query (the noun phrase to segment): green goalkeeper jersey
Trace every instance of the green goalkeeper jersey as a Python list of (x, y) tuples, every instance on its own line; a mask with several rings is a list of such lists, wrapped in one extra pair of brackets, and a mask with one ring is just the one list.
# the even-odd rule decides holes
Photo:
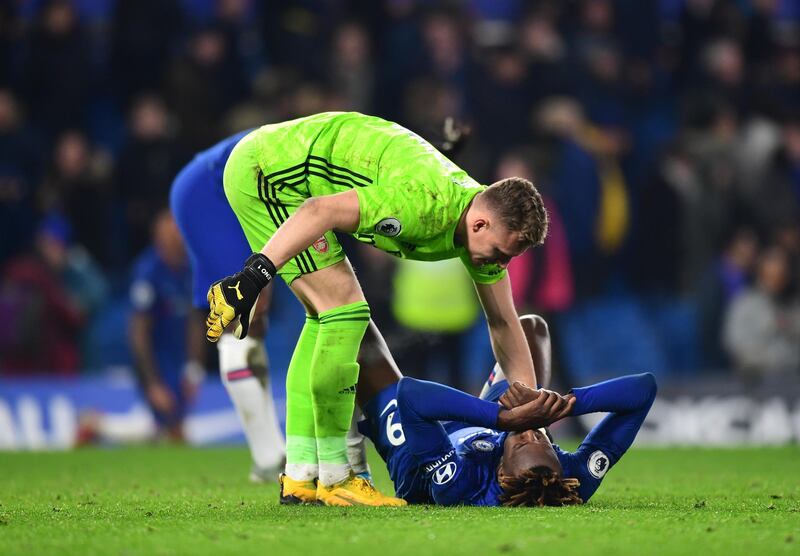
[(278, 194), (288, 187), (305, 196), (322, 196), (355, 189), (359, 200), (360, 219), (355, 238), (395, 256), (416, 260), (431, 261), (460, 257), (475, 283), (495, 283), (506, 274), (498, 265), (473, 266), (464, 247), (454, 242), (454, 235), (461, 216), (472, 200), (484, 187), (418, 135), (395, 123), (358, 113), (329, 112), (280, 123), (266, 125), (253, 132), (258, 146), (259, 163), (267, 186)]

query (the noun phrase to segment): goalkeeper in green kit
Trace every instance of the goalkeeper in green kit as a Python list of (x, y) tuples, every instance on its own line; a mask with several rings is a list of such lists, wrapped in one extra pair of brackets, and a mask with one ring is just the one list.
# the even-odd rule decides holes
[(365, 479), (352, 473), (347, 458), (347, 433), (350, 426), (359, 371), (357, 360), (360, 344), (370, 320), (370, 310), (355, 275), (333, 231), (343, 232), (398, 257), (427, 261), (460, 257), (473, 280), (486, 315), (495, 356), (510, 383), (517, 381), (537, 387), (529, 348), (514, 307), (506, 268), (511, 258), (544, 241), (547, 231), (547, 215), (538, 192), (527, 179), (508, 178), (486, 187), (476, 182), (421, 137), (395, 123), (357, 113), (326, 113), (261, 127), (242, 138), (231, 153), (224, 170), (224, 192), (254, 252), (241, 272), (214, 283), (207, 294), (211, 310), (207, 323), (207, 339), (217, 341), (224, 329), (238, 318), (234, 335), (245, 337), (261, 290), (278, 274), (283, 278), (306, 309), (307, 317), (290, 364), (287, 377), (286, 471), (281, 477), (282, 503), (322, 503), (328, 505), (402, 505), (404, 501), (382, 495)]

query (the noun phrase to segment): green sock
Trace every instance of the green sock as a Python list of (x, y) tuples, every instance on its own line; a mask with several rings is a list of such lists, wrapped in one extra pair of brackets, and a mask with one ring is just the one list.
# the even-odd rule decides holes
[(361, 342), (369, 322), (370, 312), (368, 304), (362, 301), (319, 313), (319, 331), (311, 367), (311, 383), (320, 481), (327, 486), (345, 479), (349, 476), (346, 439), (354, 410), (356, 384), (358, 380), (359, 367), (356, 361)]
[(311, 384), (312, 361), (320, 327), (319, 318), (306, 315), (305, 324), (300, 335), (289, 366), (286, 381), (287, 402), (286, 407), (286, 474), (294, 480), (302, 481), (314, 479), (318, 476), (318, 461)]

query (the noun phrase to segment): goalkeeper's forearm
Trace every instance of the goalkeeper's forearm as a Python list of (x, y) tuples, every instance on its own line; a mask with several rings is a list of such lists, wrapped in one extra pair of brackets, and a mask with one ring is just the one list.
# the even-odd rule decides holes
[(240, 272), (222, 279), (212, 284), (207, 295), (210, 311), (206, 323), (206, 338), (212, 342), (218, 341), (227, 326), (237, 318), (239, 322), (233, 333), (238, 338), (244, 338), (248, 334), (250, 322), (253, 318), (259, 294), (273, 279), (278, 269), (330, 230), (352, 232), (357, 229), (359, 221), (359, 205), (355, 190), (339, 194), (308, 199), (278, 229), (260, 252), (250, 256)]
[(354, 232), (359, 226), (359, 207), (357, 195), (354, 190), (338, 194), (307, 199), (278, 229), (261, 251), (278, 269), (329, 231), (334, 230), (345, 232)]
[(524, 333), (518, 321), (508, 321), (502, 324), (492, 323), (489, 328), (491, 344), (498, 363), (509, 383), (519, 381), (534, 388), (538, 386), (531, 355)]

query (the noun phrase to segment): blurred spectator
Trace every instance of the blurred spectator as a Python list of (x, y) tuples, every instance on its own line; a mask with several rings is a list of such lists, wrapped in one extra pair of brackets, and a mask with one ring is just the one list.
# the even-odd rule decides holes
[(781, 248), (771, 247), (764, 252), (758, 260), (756, 284), (734, 300), (726, 317), (724, 328), (724, 343), (733, 363), (743, 375), (753, 378), (772, 374), (793, 373), (800, 371), (800, 308), (797, 301), (788, 296), (790, 271), (786, 254)]
[(241, 61), (243, 65), (243, 69), (249, 80), (263, 69), (265, 64), (263, 43), (260, 34), (260, 23), (257, 11), (257, 2), (253, 0), (215, 0), (215, 25), (224, 36), (226, 42), (231, 50)]
[(687, 106), (686, 126), (678, 142), (678, 155), (671, 160), (671, 166), (666, 176), (670, 187), (675, 191), (680, 199), (681, 219), (679, 233), (682, 256), (681, 281), (684, 291), (690, 291), (714, 259), (738, 214), (735, 179), (738, 120), (732, 107), (716, 96), (695, 97)]
[(636, 208), (638, 212), (638, 226), (633, 238), (631, 276), (638, 291), (674, 295), (682, 289), (682, 264), (684, 253), (680, 228), (681, 224), (682, 212), (680, 189), (676, 186), (676, 182), (683, 183), (690, 171), (684, 157), (675, 147), (666, 151), (657, 162), (652, 174), (643, 185)]
[(718, 39), (708, 44), (703, 53), (703, 67), (706, 79), (710, 82), (705, 87), (723, 98), (741, 114), (745, 114), (749, 108), (746, 84), (744, 77), (745, 63), (739, 43), (729, 39)]
[(340, 111), (344, 108), (340, 102), (341, 99), (333, 94), (321, 84), (316, 82), (305, 82), (299, 84), (296, 88), (290, 91), (286, 91), (283, 99), (284, 103), (282, 108), (285, 115), (284, 119), (292, 119), (315, 113), (327, 111)]
[(698, 72), (698, 63), (703, 61), (696, 57), (708, 40), (732, 34), (739, 29), (732, 28), (737, 22), (733, 21), (734, 15), (730, 9), (735, 9), (732, 3), (715, 0), (686, 0), (682, 5), (682, 11), (678, 28), (680, 43), (680, 61), (679, 66), (683, 79), (694, 79)]
[(781, 145), (775, 152), (767, 167), (755, 178), (755, 183), (749, 186), (749, 199), (754, 218), (763, 234), (768, 234), (772, 228), (800, 222), (800, 114), (787, 117), (781, 128)]
[(117, 193), (125, 208), (128, 239), (128, 253), (137, 254), (147, 243), (153, 216), (161, 206), (165, 204), (172, 180), (187, 158), (174, 139), (167, 110), (162, 100), (154, 96), (145, 96), (138, 99), (132, 109), (130, 117), (130, 135), (119, 157), (114, 181)]
[(294, 2), (270, 2), (262, 3), (262, 19), (264, 27), (262, 33), (269, 59), (272, 64), (284, 68), (295, 68), (299, 70), (303, 79), (318, 79), (325, 74), (326, 57), (321, 55), (328, 47), (326, 40), (328, 30), (336, 25), (336, 9), (342, 7), (340, 3), (317, 0), (298, 0)]
[(212, 28), (206, 28), (193, 35), (188, 42), (186, 52), (176, 58), (169, 68), (165, 85), (168, 102), (179, 123), (178, 136), (183, 148), (196, 152), (208, 147), (222, 138), (223, 134), (220, 124), (223, 115), (248, 93), (248, 85), (243, 72), (243, 63), (222, 31)]
[(477, 131), (483, 143), (490, 147), (494, 160), (503, 151), (526, 141), (530, 135), (529, 115), (531, 111), (534, 85), (528, 73), (528, 67), (522, 54), (513, 48), (505, 47), (486, 54), (484, 62), (476, 73), (475, 80), (471, 87), (472, 93), (470, 99)]
[(533, 13), (522, 22), (520, 32), (520, 46), (529, 64), (528, 74), (535, 77), (535, 86), (530, 87), (531, 100), (536, 101), (555, 95), (567, 94), (570, 86), (569, 68), (570, 64), (566, 63), (568, 53), (566, 42), (559, 32), (554, 14), (546, 10), (540, 10)]
[(342, 100), (343, 105), (346, 110), (353, 110), (367, 113), (371, 112), (375, 78), (370, 52), (372, 50), (366, 30), (361, 24), (354, 22), (348, 22), (338, 28), (335, 33), (333, 40), (332, 60), (330, 66), (330, 82), (333, 90)]
[(396, 273), (393, 282), (392, 310), (396, 321), (405, 328), (405, 334), (391, 347), (404, 373), (425, 378), (434, 378), (434, 362), (438, 362), (446, 371), (446, 383), (457, 388), (461, 388), (465, 378), (461, 376), (464, 365), (462, 359), (463, 348), (461, 344), (466, 333), (475, 322), (479, 313), (479, 306), (472, 283), (460, 260), (455, 259), (432, 262), (423, 262), (399, 259)]
[(19, 41), (19, 21), (17, 18), (18, 6), (11, 2), (0, 3), (0, 87), (8, 86), (12, 77), (13, 62), (12, 57), (16, 41)]
[(776, 44), (773, 22), (779, 7), (779, 0), (753, 0), (751, 4), (752, 13), (747, 24), (746, 38), (744, 43), (746, 56), (753, 65), (752, 69), (758, 77), (769, 61), (771, 53), (775, 50)]
[(111, 199), (108, 183), (103, 175), (104, 169), (99, 169), (86, 137), (79, 131), (66, 131), (59, 137), (55, 146), (52, 164), (39, 191), (41, 206), (45, 212), (57, 210), (66, 216), (74, 229), (76, 242), (87, 249), (94, 259), (107, 265), (109, 247), (107, 235), (109, 223), (108, 216), (111, 205)]
[(455, 87), (459, 90), (463, 90), (466, 83), (468, 67), (468, 61), (463, 30), (457, 13), (440, 10), (428, 14), (422, 22), (423, 41), (428, 54), (424, 59), (427, 64), (426, 73), (431, 76), (442, 80)]
[(461, 107), (458, 93), (454, 88), (439, 80), (428, 78), (423, 78), (415, 81), (408, 86), (406, 94), (403, 116), (407, 126), (411, 129), (420, 130), (429, 128), (461, 112)]
[(40, 150), (36, 141), (25, 125), (22, 111), (16, 98), (9, 89), (0, 89), (0, 238), (0, 265), (11, 256), (28, 247), (33, 231), (33, 224), (35, 220), (35, 186), (40, 176)]
[(544, 244), (534, 249), (529, 249), (522, 255), (512, 260), (509, 269), (515, 304), (520, 314), (533, 311), (539, 314), (547, 314), (566, 310), (572, 304), (574, 295), (572, 275), (566, 234), (557, 208), (549, 196), (549, 184), (537, 175), (532, 166), (536, 152), (531, 150), (518, 150), (507, 154), (501, 158), (496, 174), (498, 179), (510, 176), (519, 176), (533, 181), (541, 191), (549, 220), (548, 236)]
[(56, 134), (68, 127), (75, 127), (85, 124), (87, 105), (92, 85), (92, 72), (88, 39), (71, 2), (67, 0), (48, 0), (38, 15), (37, 21), (29, 40), (27, 55), (24, 62), (24, 88), (26, 100), (35, 109), (30, 113), (31, 118), (40, 128)]
[(112, 46), (111, 67), (113, 71), (113, 81), (123, 100), (125, 108), (130, 100), (144, 92), (156, 90), (161, 84), (171, 53), (180, 37), (183, 30), (184, 17), (179, 0), (116, 0), (113, 18), (111, 37)]
[(553, 98), (543, 102), (537, 116), (537, 126), (548, 141), (553, 166), (547, 179), (552, 185), (552, 195), (563, 219), (570, 250), (570, 259), (578, 298), (595, 294), (607, 286), (609, 260), (621, 249), (629, 228), (629, 200), (626, 181), (618, 159), (625, 149), (625, 137), (612, 128), (604, 129), (593, 125), (586, 120), (580, 105), (571, 98)]
[(759, 92), (761, 103), (768, 106), (784, 106), (794, 111), (800, 111), (800, 47), (796, 44), (791, 47), (785, 47), (775, 52), (772, 63), (770, 79), (765, 82)]
[(385, 3), (387, 24), (380, 37), (380, 59), (375, 68), (377, 73), (375, 106), (378, 113), (385, 115), (388, 119), (396, 120), (401, 117), (401, 109), (405, 87), (418, 72), (424, 55), (420, 29), (417, 23), (417, 12), (418, 8), (416, 0), (390, 0)]
[(608, 128), (622, 129), (627, 123), (627, 113), (624, 97), (622, 75), (623, 70), (621, 54), (615, 43), (609, 41), (596, 44), (585, 54), (585, 71), (581, 77), (577, 79), (577, 98), (581, 101), (588, 119), (597, 125)]
[(566, 98), (555, 98), (545, 101), (539, 109), (537, 126), (548, 139), (553, 165), (547, 178), (552, 184), (552, 194), (563, 220), (570, 251), (570, 259), (576, 281), (577, 294), (581, 296), (590, 293), (594, 287), (599, 255), (597, 248), (595, 234), (599, 213), (600, 184), (597, 163), (591, 155), (580, 143), (580, 135), (585, 124), (581, 107), (573, 100)]
[[(59, 211), (71, 222), (76, 238), (115, 278), (147, 243), (153, 217), (165, 201), (170, 182), (190, 154), (238, 130), (328, 110), (359, 110), (396, 120), (426, 137), (449, 115), (472, 127), (473, 134), (457, 162), (479, 181), (489, 184), (497, 173), (534, 173), (551, 213), (551, 235), (544, 247), (526, 253), (511, 269), (519, 307), (557, 311), (574, 303), (635, 291), (639, 304), (659, 294), (665, 306), (688, 304), (699, 314), (707, 366), (724, 364), (719, 325), (727, 300), (746, 282), (757, 241), (780, 246), (790, 259), (790, 290), (800, 291), (800, 23), (797, 2), (785, 0), (672, 0), (652, 2), (610, 0), (425, 2), (418, 0), (298, 0), (291, 2), (258, 2), (254, 0), (128, 0), (100, 1), (43, 0), (35, 2), (0, 2), (0, 265), (19, 253), (31, 253), (36, 223), (44, 212)], [(372, 275), (365, 288), (387, 314), (392, 292), (384, 286), (391, 266), (364, 256), (360, 270)]]
[(278, 108), (277, 97), (283, 82), (277, 72), (269, 69), (264, 69), (254, 78), (252, 94), (249, 98), (239, 103), (230, 110), (222, 123), (221, 128), (226, 136), (234, 134), (243, 129), (258, 127), (268, 122), (278, 121), (282, 118), (277, 116)]
[(150, 405), (159, 428), (172, 440), (181, 441), (183, 437), (182, 427), (188, 405), (193, 397), (193, 379), (185, 371), (198, 368), (199, 356), (190, 360), (187, 351), (187, 337), (190, 330), (190, 271), (180, 233), (169, 211), (160, 211), (153, 225), (153, 243), (135, 262), (130, 292), (132, 311), (129, 322), (129, 342), (143, 393)]
[(725, 247), (721, 255), (707, 271), (697, 289), (695, 302), (698, 310), (698, 321), (703, 357), (703, 363), (706, 368), (722, 368), (727, 361), (723, 349), (721, 334), (723, 319), (731, 302), (743, 293), (749, 286), (751, 273), (758, 254), (758, 239), (751, 230), (743, 228), (737, 230)]
[(10, 261), (4, 270), (0, 284), (0, 301), (8, 318), (0, 328), (0, 369), (8, 373), (29, 373), (34, 372), (64, 374), (75, 374), (80, 368), (80, 336), (89, 315), (100, 307), (105, 298), (106, 287), (104, 279), (83, 250), (70, 248), (72, 233), (67, 221), (59, 216), (51, 215), (42, 221), (36, 236), (35, 252)]

